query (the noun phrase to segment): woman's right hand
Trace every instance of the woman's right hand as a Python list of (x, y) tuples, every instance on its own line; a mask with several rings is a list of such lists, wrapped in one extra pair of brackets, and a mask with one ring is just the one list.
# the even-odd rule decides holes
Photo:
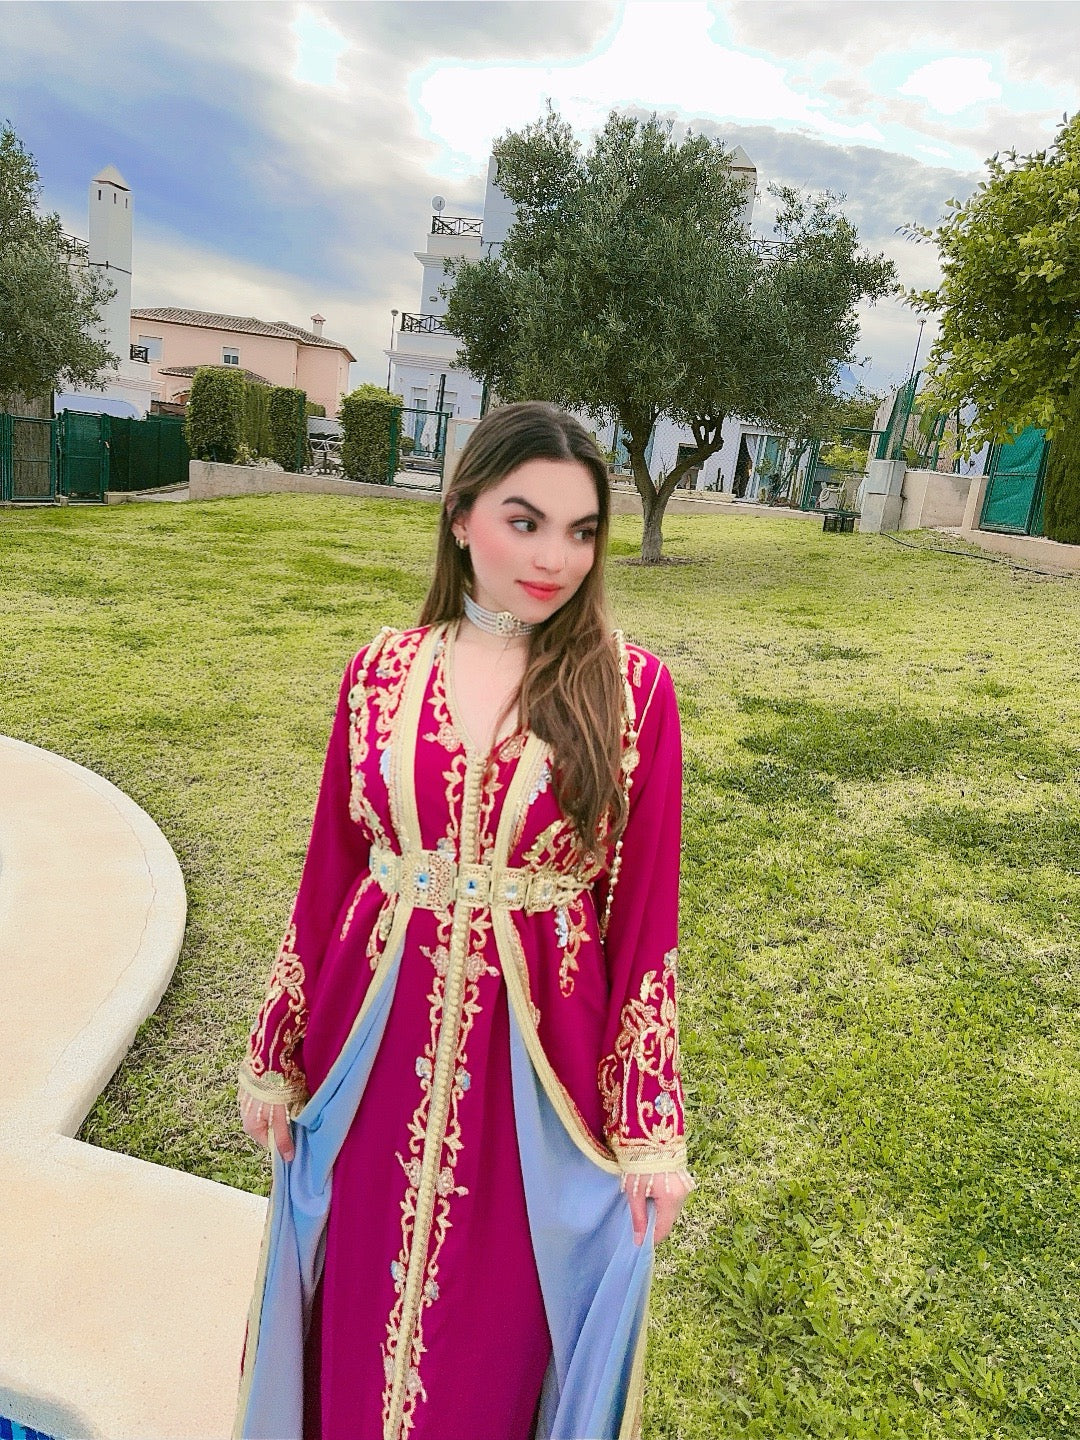
[(285, 1105), (260, 1102), (241, 1088), (239, 1095), (239, 1107), (243, 1128), (246, 1134), (264, 1149), (268, 1148), (270, 1131), (272, 1131), (276, 1149), (284, 1161), (292, 1161), (295, 1151)]

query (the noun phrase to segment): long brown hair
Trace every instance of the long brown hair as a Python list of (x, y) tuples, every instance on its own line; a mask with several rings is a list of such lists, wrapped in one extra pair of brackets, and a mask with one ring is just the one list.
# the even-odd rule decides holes
[(465, 592), (471, 592), (474, 577), (469, 551), (457, 546), (451, 525), (470, 510), (477, 497), (532, 459), (577, 460), (588, 469), (596, 487), (598, 520), (593, 564), (576, 593), (559, 609), (530, 633), (526, 666), (516, 699), (519, 721), (551, 746), (554, 759), (553, 787), (560, 809), (572, 820), (585, 852), (616, 838), (626, 823), (626, 804), (620, 779), (623, 681), (604, 589), (603, 568), (610, 518), (609, 484), (606, 466), (591, 434), (572, 416), (544, 402), (525, 402), (499, 407), (482, 420), (468, 440), (446, 492), (441, 513), (434, 576), (420, 616), (421, 625), (456, 620), (463, 615)]

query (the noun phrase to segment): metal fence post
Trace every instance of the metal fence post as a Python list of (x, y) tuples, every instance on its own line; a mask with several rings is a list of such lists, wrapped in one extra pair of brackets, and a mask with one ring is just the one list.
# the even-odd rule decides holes
[(12, 499), (12, 431), (11, 416), (6, 414), (0, 414), (0, 501), (8, 501)]
[(386, 484), (393, 485), (397, 471), (399, 444), (399, 437), (401, 408), (395, 407), (390, 410), (390, 437), (388, 464), (388, 470)]

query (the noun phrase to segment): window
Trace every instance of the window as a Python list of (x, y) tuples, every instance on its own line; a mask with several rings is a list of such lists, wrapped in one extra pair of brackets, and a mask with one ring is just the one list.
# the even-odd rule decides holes
[(239, 366), (240, 361), (238, 349), (231, 347), (223, 347), (222, 354), (222, 363), (225, 365)]
[(162, 337), (140, 334), (137, 343), (146, 349), (148, 360), (152, 362), (162, 359), (162, 350), (163, 344)]

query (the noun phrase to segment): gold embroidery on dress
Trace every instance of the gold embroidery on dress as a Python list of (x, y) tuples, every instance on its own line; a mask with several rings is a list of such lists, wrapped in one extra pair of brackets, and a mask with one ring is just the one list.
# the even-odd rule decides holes
[(556, 939), (562, 951), (559, 973), (560, 992), (565, 998), (573, 994), (581, 947), (592, 940), (588, 932), (585, 889), (600, 871), (600, 861), (592, 854), (583, 854), (575, 826), (565, 818), (559, 818), (543, 830), (525, 853), (522, 864), (527, 868), (556, 877), (570, 875), (580, 882), (583, 892), (555, 908), (554, 915)]
[(392, 637), (382, 648), (376, 668), (376, 677), (385, 683), (371, 687), (368, 693), (368, 708), (372, 715), (376, 747), (380, 757), (380, 770), (387, 782), (391, 819), (395, 834), (405, 834), (403, 810), (405, 801), (399, 792), (402, 781), (400, 767), (390, 765), (390, 748), (402, 693), (413, 662), (424, 638), (423, 630)]
[(445, 663), (446, 642), (444, 638), (437, 647), (431, 696), (431, 706), (436, 729), (425, 734), (424, 739), (438, 744), (451, 753), (463, 747), (454, 727), (448, 703), (446, 686)]
[(605, 1114), (605, 1131), (615, 1152), (628, 1151), (636, 1161), (646, 1154), (663, 1154), (673, 1146), (685, 1146), (680, 1130), (681, 1090), (676, 998), (676, 948), (664, 955), (662, 971), (648, 970), (641, 979), (638, 995), (627, 1001), (622, 1010), (613, 1052), (602, 1059), (598, 1068), (598, 1083)]
[(388, 844), (380, 818), (366, 793), (365, 783), (366, 765), (369, 753), (370, 702), (375, 688), (371, 679), (371, 673), (387, 643), (397, 633), (385, 627), (364, 653), (362, 664), (348, 695), (349, 712), (350, 792), (349, 809), (352, 820), (367, 827), (373, 839), (379, 843)]
[[(293, 1059), (293, 1051), (306, 1031), (307, 1011), (303, 989), (306, 971), (296, 950), (297, 928), (295, 922), (291, 921), (280, 946), (268, 979), (265, 998), (250, 1038), (245, 1068), (256, 1081), (283, 1090), (283, 1098), (306, 1093), (306, 1079)], [(273, 1033), (267, 1031), (275, 1011), (276, 1015)], [(270, 1074), (281, 1075), (281, 1082), (268, 1080)], [(284, 1010), (278, 1007), (282, 997), (288, 998)]]
[(579, 968), (578, 957), (583, 945), (591, 940), (587, 926), (585, 901), (580, 896), (568, 904), (560, 907), (554, 912), (556, 937), (562, 951), (559, 972), (560, 993), (565, 997), (572, 995), (575, 984), (575, 975)]
[[(487, 962), (485, 953), (491, 929), (490, 917), (484, 912), (473, 913), (465, 965), (466, 985), (462, 1003), (449, 1108), (435, 1189), (436, 1200), (420, 1304), (413, 1330), (400, 1432), (403, 1437), (413, 1429), (416, 1404), (427, 1399), (421, 1376), (424, 1313), (439, 1297), (439, 1257), (450, 1226), (451, 1197), (467, 1195), (468, 1188), (454, 1184), (454, 1176), (463, 1141), (459, 1105), (471, 1086), (466, 1047), (476, 1015), (480, 1013), (479, 982), (484, 975), (497, 976), (499, 971)], [(446, 914), (438, 920), (436, 947), (419, 947), (433, 965), (433, 983), (429, 997), (429, 1040), (414, 1066), (422, 1095), (409, 1123), (408, 1157), (398, 1154), (408, 1185), (402, 1203), (402, 1246), (390, 1268), (396, 1299), (387, 1323), (383, 1357), (386, 1386), (383, 1397), (383, 1424), (389, 1420), (395, 1357), (402, 1342), (401, 1325), (406, 1280), (411, 1255), (434, 1070), (443, 1015), (446, 981), (451, 961), (451, 918)]]
[[(636, 706), (630, 678), (630, 666), (634, 665), (634, 684), (640, 684), (644, 663), (644, 654), (636, 650), (632, 661), (621, 632), (617, 631), (615, 635), (624, 692), (624, 707), (620, 777), (628, 806), (633, 775), (639, 761)], [(623, 839), (620, 835), (615, 845), (608, 873), (606, 899), (599, 925), (601, 940), (606, 937), (622, 862)]]
[(367, 941), (365, 953), (372, 971), (377, 969), (393, 924), (396, 900), (395, 896), (387, 895), (383, 900)]
[(364, 876), (356, 890), (342, 925), (339, 936), (340, 942), (345, 940), (351, 925), (356, 908), (364, 894), (372, 882), (372, 877), (369, 873)]

